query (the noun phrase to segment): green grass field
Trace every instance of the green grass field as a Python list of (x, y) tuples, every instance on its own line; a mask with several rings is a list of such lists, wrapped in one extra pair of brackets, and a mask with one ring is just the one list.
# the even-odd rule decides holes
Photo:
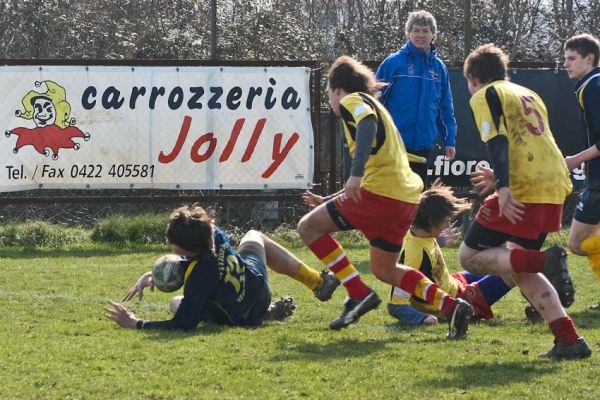
[[(106, 245), (81, 246), (59, 250), (0, 249), (0, 399), (238, 399), (394, 399), (600, 399), (597, 372), (600, 362), (600, 314), (585, 310), (587, 305), (600, 300), (600, 285), (590, 271), (585, 259), (570, 255), (569, 260), (577, 291), (576, 301), (569, 311), (596, 354), (584, 361), (554, 362), (538, 359), (537, 355), (552, 347), (552, 336), (544, 324), (533, 325), (525, 321), (523, 310), (525, 302), (515, 290), (494, 307), (497, 319), (471, 326), (468, 339), (457, 342), (445, 340), (446, 324), (423, 328), (399, 326), (386, 312), (384, 306), (368, 314), (357, 324), (339, 332), (329, 331), (328, 322), (339, 314), (345, 291), (341, 288), (330, 302), (320, 304), (306, 288), (291, 279), (272, 274), (270, 278), (274, 296), (294, 295), (299, 307), (287, 323), (270, 323), (259, 329), (227, 328), (203, 324), (195, 333), (145, 332), (123, 329), (103, 318), (103, 308), (107, 299), (120, 300), (138, 278), (166, 248), (158, 246), (131, 246), (116, 250)], [(169, 294), (148, 291), (142, 302), (130, 302), (131, 309), (146, 319), (163, 319), (169, 316), (167, 309)], [(390, 289), (370, 275), (366, 247), (357, 246), (348, 252), (367, 280), (385, 298)], [(294, 251), (303, 259), (320, 269), (316, 259), (304, 249), (296, 247)], [(457, 249), (446, 249), (445, 258), (450, 265), (457, 265)]]

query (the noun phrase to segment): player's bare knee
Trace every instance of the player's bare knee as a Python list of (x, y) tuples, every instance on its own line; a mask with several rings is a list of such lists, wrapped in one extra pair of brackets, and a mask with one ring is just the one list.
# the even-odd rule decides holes
[(180, 305), (183, 298), (183, 296), (176, 296), (172, 298), (170, 302), (169, 307), (171, 313), (174, 314), (176, 313)]
[(398, 277), (403, 273), (397, 266), (387, 265), (382, 265), (378, 263), (372, 263), (371, 268), (373, 275), (378, 279), (388, 284), (398, 286), (399, 279), (394, 280), (394, 277), (397, 273)]
[(262, 243), (263, 239), (263, 234), (259, 231), (251, 229), (252, 230), (247, 231), (243, 238), (241, 239), (240, 244), (246, 242), (250, 241), (255, 242)]
[(577, 255), (585, 255), (585, 254), (581, 249), (581, 241), (574, 237), (569, 237), (568, 242), (568, 247), (571, 252)]
[(304, 241), (312, 232), (310, 217), (310, 214), (307, 214), (301, 218), (297, 225), (297, 232)]
[(469, 268), (471, 265), (473, 256), (477, 253), (475, 253), (463, 243), (460, 247), (459, 250), (459, 261), (462, 267), (468, 271), (471, 272)]

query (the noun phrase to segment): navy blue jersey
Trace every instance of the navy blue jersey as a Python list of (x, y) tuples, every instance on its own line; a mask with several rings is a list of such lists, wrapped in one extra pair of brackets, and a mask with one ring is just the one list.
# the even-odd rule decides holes
[(195, 329), (200, 321), (210, 321), (222, 324), (242, 326), (256, 326), (261, 324), (271, 299), (267, 278), (264, 274), (264, 269), (256, 268), (252, 260), (246, 260), (246, 256), (238, 254), (230, 244), (228, 235), (216, 226), (214, 232), (215, 253), (196, 257), (187, 260), (186, 278), (184, 283), (183, 298), (178, 310), (171, 320), (145, 322), (141, 324), (141, 328)]
[[(600, 150), (600, 68), (595, 68), (577, 83), (576, 88), (576, 93), (583, 113), (587, 134), (587, 147), (594, 145)], [(600, 156), (586, 162), (586, 175), (587, 187), (591, 190), (600, 191)]]

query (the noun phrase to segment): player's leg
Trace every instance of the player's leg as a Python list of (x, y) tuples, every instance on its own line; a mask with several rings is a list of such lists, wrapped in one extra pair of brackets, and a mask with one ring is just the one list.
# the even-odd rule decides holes
[[(553, 358), (578, 358), (590, 356), (591, 352), (583, 339), (578, 337), (573, 321), (567, 315), (562, 306), (557, 292), (551, 283), (541, 272), (548, 272), (546, 266), (551, 257), (539, 251), (545, 239), (546, 234), (540, 234), (538, 238), (532, 240), (516, 238), (485, 228), (476, 222), (471, 227), (461, 247), (460, 256), (461, 262), (467, 261), (465, 267), (478, 263), (477, 268), (483, 270), (495, 271), (505, 269), (508, 264), (512, 269), (512, 280), (520, 289), (523, 294), (538, 311), (547, 323), (555, 338), (556, 345), (547, 355)], [(499, 248), (487, 249), (491, 246), (497, 246), (510, 239), (521, 247), (511, 249)], [(477, 252), (486, 253), (484, 257), (477, 257)], [(495, 250), (496, 257), (491, 257), (491, 250)], [(544, 257), (540, 264), (539, 253)]]
[[(571, 305), (574, 299), (574, 288), (568, 272), (566, 261), (566, 252), (558, 246), (553, 246), (543, 252), (539, 250), (545, 239), (545, 233), (537, 239), (528, 240), (539, 244), (537, 248), (528, 245), (523, 248), (505, 248), (500, 246), (514, 237), (485, 227), (475, 220), (471, 225), (464, 241), (461, 245), (459, 251), (459, 256), (461, 264), (465, 270), (480, 275), (488, 274), (495, 275), (507, 275), (515, 273), (544, 273), (559, 293), (562, 304), (567, 307)], [(527, 241), (527, 239), (518, 239), (522, 241)]]
[(251, 321), (250, 325), (261, 325), (264, 320), (283, 320), (292, 315), (296, 307), (292, 297), (286, 296), (278, 300), (272, 302), (268, 279), (267, 268), (267, 253), (265, 247), (264, 235), (260, 232), (255, 230), (249, 230), (241, 240), (237, 250), (239, 254), (243, 259), (247, 268), (251, 270), (256, 274), (262, 276), (264, 280), (264, 284), (260, 291), (256, 293), (257, 298), (255, 303), (248, 312), (248, 321)]
[(431, 304), (439, 310), (443, 316), (449, 320), (450, 326), (448, 337), (454, 339), (465, 337), (468, 327), (468, 320), (472, 315), (473, 311), (468, 303), (456, 299), (440, 289), (438, 285), (433, 282), (418, 270), (397, 263), (399, 252), (387, 251), (379, 247), (371, 245), (370, 250), (370, 258), (371, 268), (375, 276), (382, 281), (391, 285), (399, 288)]
[(172, 314), (175, 314), (177, 311), (184, 296), (180, 295), (172, 298), (169, 304), (169, 309)]
[(600, 192), (591, 191), (586, 189), (579, 196), (577, 200), (577, 206), (575, 210), (569, 233), (569, 239), (568, 241), (570, 250), (575, 254), (589, 256), (595, 254), (600, 254)]
[(266, 234), (261, 234), (262, 241), (265, 249), (267, 266), (275, 272), (286, 275), (302, 283), (311, 290), (312, 290), (317, 298), (322, 301), (326, 301), (330, 299), (335, 290), (340, 283), (333, 273), (326, 269), (320, 273), (307, 265), (288, 250), (271, 239)]
[(575, 254), (582, 256), (586, 256), (600, 253), (600, 226), (595, 224), (589, 224), (573, 219), (569, 230), (568, 245), (570, 250)]
[[(592, 191), (586, 190), (578, 196), (577, 205), (570, 228), (568, 241), (570, 250), (575, 254), (580, 255), (587, 256), (591, 268), (595, 275), (600, 279), (600, 193)], [(600, 304), (594, 304), (588, 308), (595, 310), (600, 310)]]
[(456, 279), (466, 282), (458, 296), (464, 299), (472, 305), (476, 317), (486, 319), (492, 319), (494, 315), (491, 309), (492, 305), (508, 293), (514, 285), (510, 276), (482, 275), (472, 274), (466, 271), (453, 274)]
[[(599, 280), (600, 278), (600, 225), (593, 225), (578, 221), (574, 218), (572, 221), (569, 233), (569, 247), (573, 253), (580, 255), (587, 256), (591, 269)], [(592, 305), (592, 308), (600, 310), (600, 305), (597, 307)]]
[(432, 310), (427, 310), (421, 311), (411, 305), (411, 294), (392, 285), (388, 302), (387, 307), (388, 314), (398, 320), (400, 323), (410, 325), (432, 325), (437, 324), (438, 320), (436, 316), (431, 314)]
[(350, 298), (354, 300), (362, 300), (370, 294), (371, 290), (363, 281), (359, 273), (349, 259), (343, 248), (330, 234), (336, 231), (355, 229), (341, 214), (339, 208), (357, 205), (348, 205), (348, 199), (344, 205), (340, 195), (334, 199), (316, 207), (299, 221), (298, 232), (304, 242), (313, 253), (337, 278), (345, 287)]
[(573, 321), (566, 313), (560, 302), (559, 298), (554, 288), (543, 274), (526, 274), (514, 274), (513, 279), (530, 302), (538, 311), (547, 323), (555, 339), (553, 348), (542, 356), (554, 359), (568, 359), (585, 358), (591, 356), (591, 351), (584, 338), (579, 336)]

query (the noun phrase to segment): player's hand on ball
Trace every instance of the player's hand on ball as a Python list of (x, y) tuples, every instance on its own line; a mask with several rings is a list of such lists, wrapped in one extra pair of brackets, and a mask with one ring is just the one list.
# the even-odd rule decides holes
[(122, 327), (126, 328), (135, 329), (139, 320), (134, 314), (122, 305), (111, 300), (108, 300), (109, 306), (104, 308), (105, 312), (105, 316), (108, 320), (112, 320)]
[(302, 198), (304, 202), (304, 203), (312, 207), (316, 207), (324, 202), (324, 197), (316, 194), (310, 191), (307, 190), (302, 193)]
[(154, 290), (154, 286), (152, 278), (152, 272), (150, 271), (145, 273), (140, 277), (136, 283), (125, 296), (122, 301), (127, 301), (132, 299), (137, 292), (140, 302), (143, 297), (143, 292), (144, 288), (149, 287), (152, 292)]

